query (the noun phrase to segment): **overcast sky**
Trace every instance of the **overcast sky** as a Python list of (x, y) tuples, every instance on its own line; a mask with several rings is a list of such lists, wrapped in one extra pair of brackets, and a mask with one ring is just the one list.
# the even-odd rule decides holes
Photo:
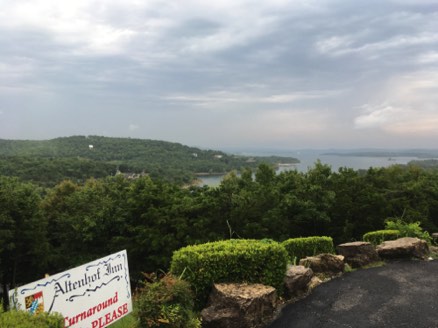
[(165, 140), (209, 148), (236, 147), (316, 148), (389, 147), (403, 148), (420, 147), (438, 148), (438, 0), (345, 0), (341, 1), (317, 0), (302, 1), (198, 0), (0, 0), (0, 139), (44, 139), (74, 135), (98, 135)]

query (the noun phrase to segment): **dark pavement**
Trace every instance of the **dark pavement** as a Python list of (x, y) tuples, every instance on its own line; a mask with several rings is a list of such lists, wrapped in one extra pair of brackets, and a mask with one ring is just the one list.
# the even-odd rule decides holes
[(334, 279), (315, 288), (307, 298), (285, 307), (278, 318), (268, 328), (329, 328), (348, 327), (352, 328), (389, 327), (438, 328), (438, 260), (429, 262), (423, 261), (396, 261), (388, 263), (382, 267), (360, 270), (344, 274), (342, 277)]

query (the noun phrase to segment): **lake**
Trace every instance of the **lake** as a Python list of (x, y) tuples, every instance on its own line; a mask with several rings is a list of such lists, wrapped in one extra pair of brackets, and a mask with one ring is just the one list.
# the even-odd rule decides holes
[[(277, 173), (278, 173), (288, 170), (296, 170), (300, 172), (306, 172), (309, 168), (313, 167), (315, 162), (319, 159), (321, 163), (330, 165), (333, 171), (337, 171), (341, 167), (347, 167), (355, 170), (364, 169), (368, 169), (371, 167), (386, 167), (397, 164), (406, 164), (413, 160), (417, 160), (419, 157), (394, 157), (390, 158), (386, 157), (351, 156), (325, 155), (323, 154), (330, 152), (325, 150), (321, 151), (313, 150), (301, 150), (303, 151), (279, 152), (254, 152), (248, 153), (242, 152), (241, 155), (252, 156), (268, 156), (273, 155), (294, 157), (299, 159), (300, 163), (290, 166), (283, 166), (278, 168)], [(218, 186), (224, 176), (209, 176), (207, 177), (202, 177), (202, 181), (201, 185)]]

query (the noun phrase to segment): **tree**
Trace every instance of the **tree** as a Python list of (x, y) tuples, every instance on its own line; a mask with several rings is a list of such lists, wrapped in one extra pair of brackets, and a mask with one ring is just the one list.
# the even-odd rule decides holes
[(82, 186), (67, 180), (61, 183), (51, 190), (44, 199), (42, 207), (49, 224), (48, 229), (48, 236), (51, 248), (50, 257), (50, 268), (51, 272), (63, 271), (70, 267), (76, 266), (123, 249), (119, 242), (121, 236), (126, 229), (125, 225), (127, 213), (127, 195), (130, 182), (122, 177), (110, 177), (103, 180), (90, 179)]
[[(15, 178), (0, 177), (0, 277), (2, 284), (3, 290), (6, 291), (8, 286), (12, 288), (19, 284), (34, 280), (41, 278), (46, 268), (48, 246), (45, 232), (48, 224), (42, 215), (39, 207), (41, 199), (37, 189), (34, 185), (27, 183), (23, 183)], [(4, 295), (4, 304), (8, 301), (7, 295)]]

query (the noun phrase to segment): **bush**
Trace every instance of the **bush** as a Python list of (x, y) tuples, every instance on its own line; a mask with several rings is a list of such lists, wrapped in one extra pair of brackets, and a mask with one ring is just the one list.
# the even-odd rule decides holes
[(290, 261), (297, 262), (301, 259), (306, 257), (324, 253), (330, 253), (334, 254), (335, 252), (332, 238), (324, 236), (319, 237), (315, 236), (313, 237), (294, 238), (283, 241), (282, 244), (288, 252)]
[(230, 239), (232, 240), (221, 241), (192, 246), (188, 246), (174, 252), (171, 264), (171, 272), (176, 275), (183, 275), (184, 279), (190, 282), (195, 292), (197, 306), (202, 307), (206, 301), (213, 284), (226, 282), (233, 283), (259, 283), (275, 287), (280, 294), (283, 288), (283, 281), (286, 269), (287, 261), (287, 251), (278, 243), (270, 240), (262, 241), (258, 240)]
[(399, 230), (399, 237), (414, 237), (425, 240), (430, 244), (432, 239), (428, 232), (424, 231), (420, 226), (420, 222), (411, 222), (413, 223), (406, 222), (400, 219), (392, 220), (390, 219), (385, 222), (386, 229), (395, 230)]
[(192, 292), (189, 284), (182, 280), (178, 279), (171, 275), (166, 275), (161, 280), (150, 283), (145, 283), (136, 296), (136, 307), (134, 314), (138, 319), (139, 327), (145, 327), (149, 328), (156, 327), (181, 328), (201, 328), (200, 319), (197, 319), (193, 311), (194, 301)]
[(5, 328), (64, 328), (64, 318), (59, 314), (49, 314), (44, 312), (37, 315), (34, 315), (24, 311), (20, 311), (14, 310), (3, 312), (2, 306), (0, 309), (0, 327)]
[(400, 231), (398, 230), (390, 229), (392, 230), (387, 229), (389, 230), (381, 230), (369, 232), (363, 235), (363, 240), (372, 244), (375, 246), (380, 244), (384, 241), (397, 239), (400, 235)]

